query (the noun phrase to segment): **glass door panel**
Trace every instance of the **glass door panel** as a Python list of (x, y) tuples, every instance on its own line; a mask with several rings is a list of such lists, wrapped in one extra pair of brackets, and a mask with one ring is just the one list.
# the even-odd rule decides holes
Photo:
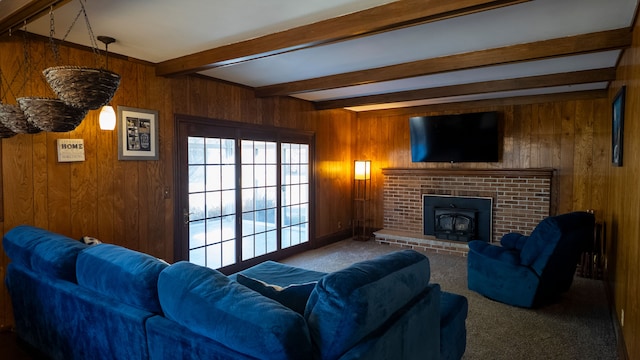
[(189, 136), (188, 141), (188, 157), (189, 187), (188, 191), (189, 255), (189, 262), (213, 268), (219, 268), (236, 263), (235, 243), (236, 235), (236, 212), (235, 140), (218, 138), (194, 137)]
[(277, 176), (277, 146), (276, 142), (241, 140), (242, 211), (242, 260), (246, 260), (272, 252), (277, 251), (277, 220), (275, 215), (277, 207)]
[(281, 208), (281, 226), (282, 242), (281, 247), (284, 248), (304, 243), (309, 241), (309, 176), (308, 172), (309, 166), (309, 144), (282, 143), (281, 146), (281, 187), (282, 191)]

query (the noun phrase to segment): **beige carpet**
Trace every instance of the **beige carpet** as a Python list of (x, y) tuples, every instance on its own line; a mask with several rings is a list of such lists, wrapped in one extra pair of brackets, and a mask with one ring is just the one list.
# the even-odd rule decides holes
[[(602, 360), (617, 359), (614, 329), (603, 282), (584, 278), (576, 277), (571, 288), (558, 303), (536, 310), (522, 309), (495, 302), (467, 289), (466, 258), (429, 252), (423, 252), (429, 257), (431, 266), (431, 282), (440, 283), (442, 290), (463, 295), (469, 300), (469, 314), (467, 320), (467, 349), (463, 359), (493, 360), (504, 359), (571, 359), (582, 360), (595, 359)], [(389, 245), (380, 245), (373, 241), (363, 242), (346, 240), (283, 260), (282, 262), (304, 268), (327, 272), (335, 271), (357, 262), (400, 249)]]

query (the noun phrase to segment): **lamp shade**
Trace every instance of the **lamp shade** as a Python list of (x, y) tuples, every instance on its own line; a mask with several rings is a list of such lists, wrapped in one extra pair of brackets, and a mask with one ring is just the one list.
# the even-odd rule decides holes
[(357, 160), (355, 161), (354, 172), (354, 179), (357, 180), (369, 180), (371, 177), (371, 161), (369, 160)]
[(114, 130), (116, 126), (116, 115), (113, 107), (109, 105), (102, 106), (99, 116), (99, 124), (101, 130)]

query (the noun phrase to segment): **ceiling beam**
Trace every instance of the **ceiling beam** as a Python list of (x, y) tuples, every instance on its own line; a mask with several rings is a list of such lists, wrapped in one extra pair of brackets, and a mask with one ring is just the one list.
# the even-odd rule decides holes
[(52, 5), (55, 9), (71, 1), (69, 0), (0, 0), (0, 36), (15, 29), (19, 29), (23, 28), (24, 24), (29, 22), (40, 16), (51, 8)]
[(602, 90), (591, 90), (553, 94), (530, 95), (504, 98), (445, 103), (388, 109), (373, 110), (361, 111), (357, 112), (359, 117), (365, 117), (416, 116), (431, 112), (457, 111), (458, 113), (468, 111), (476, 111), (480, 108), (503, 108), (509, 106), (536, 104), (541, 104), (562, 101), (604, 99), (608, 99), (608, 90), (604, 89)]
[(340, 99), (314, 102), (315, 108), (319, 110), (398, 102), (467, 95), (538, 88), (611, 81), (615, 79), (615, 68), (598, 69), (527, 77), (480, 82), (398, 92), (367, 96)]
[(258, 97), (290, 95), (300, 93), (360, 85), (370, 83), (394, 80), (486, 66), (520, 62), (609, 50), (627, 48), (631, 43), (631, 29), (626, 28), (572, 36), (535, 42), (440, 57), (370, 69), (303, 80), (260, 87), (255, 89)]
[(156, 67), (156, 76), (171, 76), (189, 74), (213, 68), (313, 47), (415, 25), (483, 11), (509, 5), (531, 1), (531, 0), (402, 0), (364, 10), (256, 38), (227, 45), (158, 63)]

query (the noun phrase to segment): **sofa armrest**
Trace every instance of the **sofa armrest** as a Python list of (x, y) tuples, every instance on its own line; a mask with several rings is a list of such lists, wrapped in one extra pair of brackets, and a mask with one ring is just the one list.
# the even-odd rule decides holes
[(507, 233), (501, 238), (500, 243), (503, 247), (510, 249), (521, 250), (524, 246), (529, 237), (518, 233)]

